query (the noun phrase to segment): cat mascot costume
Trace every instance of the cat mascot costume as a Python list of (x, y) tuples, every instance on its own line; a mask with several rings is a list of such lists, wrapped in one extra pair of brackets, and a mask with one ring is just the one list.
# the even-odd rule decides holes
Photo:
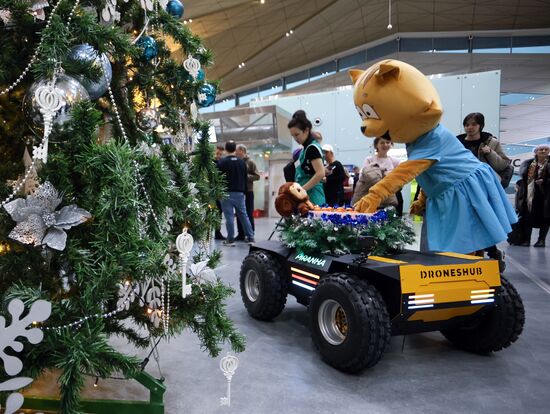
[(370, 189), (368, 193), (354, 205), (355, 210), (368, 213), (376, 211), (382, 201), (415, 178), (423, 190), (418, 200), (411, 205), (411, 215), (424, 213), (427, 226), (428, 249), (434, 251), (450, 251), (465, 253), (481, 250), (505, 240), (517, 218), (496, 175), (488, 165), (480, 162), (452, 133), (439, 123), (442, 113), (440, 99), (433, 85), (419, 70), (404, 62), (389, 59), (379, 62), (364, 71), (351, 69), (350, 74), (354, 84), (354, 102), (362, 120), (361, 132), (368, 137), (382, 136), (394, 142), (406, 144), (408, 160), (402, 163)]

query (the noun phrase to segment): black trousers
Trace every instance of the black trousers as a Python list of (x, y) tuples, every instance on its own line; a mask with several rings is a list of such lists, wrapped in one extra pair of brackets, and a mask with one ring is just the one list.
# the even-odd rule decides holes
[[(550, 223), (547, 221), (543, 223), (542, 222), (539, 228), (538, 241), (545, 241), (547, 235), (550, 228)], [(526, 220), (526, 222), (524, 226), (524, 241), (528, 242), (530, 241), (533, 227), (532, 224), (532, 220)]]
[[(253, 219), (254, 201), (254, 191), (247, 191), (245, 195), (245, 202), (247, 214), (251, 225), (253, 230), (255, 230), (254, 217)], [(245, 234), (242, 225), (240, 221), (237, 216), (237, 225), (238, 231), (237, 238), (244, 238)]]

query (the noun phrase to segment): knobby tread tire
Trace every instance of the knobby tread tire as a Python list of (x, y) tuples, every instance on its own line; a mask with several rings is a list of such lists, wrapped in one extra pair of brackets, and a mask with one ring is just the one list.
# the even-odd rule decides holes
[[(336, 273), (321, 279), (311, 299), (309, 308), (312, 331), (312, 338), (322, 357), (328, 364), (343, 372), (356, 373), (373, 366), (380, 360), (388, 345), (391, 333), (389, 316), (385, 302), (375, 287), (353, 275), (344, 273)], [(320, 330), (318, 323), (318, 312), (323, 301), (329, 299), (336, 300), (345, 311), (348, 322), (348, 332), (344, 341), (338, 345), (332, 345), (324, 337)]]
[[(288, 273), (277, 259), (268, 253), (263, 251), (254, 251), (245, 258), (241, 267), (240, 276), (240, 287), (242, 300), (249, 314), (256, 319), (266, 321), (270, 321), (281, 313), (286, 303), (288, 290)], [(246, 292), (245, 283), (246, 274), (251, 269), (255, 270), (259, 278), (259, 295), (256, 301), (252, 301), (248, 296)]]
[(499, 351), (509, 346), (516, 341), (522, 332), (525, 321), (525, 312), (522, 300), (514, 286), (505, 278), (501, 276), (501, 282), (502, 290), (498, 299), (495, 307), (487, 313), (481, 316), (482, 319), (472, 326), (459, 326), (441, 331), (444, 336), (451, 342), (458, 347), (467, 351), (482, 354), (487, 354), (493, 352)]

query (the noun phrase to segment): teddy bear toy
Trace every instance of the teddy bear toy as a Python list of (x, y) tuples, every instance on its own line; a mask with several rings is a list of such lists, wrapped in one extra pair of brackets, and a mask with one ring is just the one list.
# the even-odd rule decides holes
[(419, 70), (408, 64), (397, 60), (388, 59), (376, 63), (366, 70), (349, 70), (354, 86), (354, 102), (362, 121), (360, 130), (367, 138), (381, 136), (394, 142), (406, 144), (408, 160), (400, 164), (370, 189), (354, 206), (355, 210), (367, 213), (376, 211), (380, 203), (415, 178), (423, 190), (419, 199), (411, 205), (411, 214), (417, 214), (423, 212), (427, 226), (428, 250), (466, 253), (484, 249), (505, 240), (517, 218), (496, 175), (488, 165), (480, 162), (452, 133), (439, 123), (442, 113), (440, 99), (433, 85)]
[(305, 189), (299, 184), (295, 182), (286, 182), (279, 188), (278, 195), (275, 200), (275, 208), (280, 215), (284, 217), (289, 217), (292, 215), (297, 213), (303, 216), (307, 214), (311, 210), (313, 210), (314, 206), (309, 199), (309, 197)]

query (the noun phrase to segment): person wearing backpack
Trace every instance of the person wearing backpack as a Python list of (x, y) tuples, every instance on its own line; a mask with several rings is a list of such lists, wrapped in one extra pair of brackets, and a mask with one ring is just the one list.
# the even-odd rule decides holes
[[(463, 126), (466, 133), (457, 136), (460, 142), (476, 156), (480, 161), (489, 165), (500, 178), (501, 184), (503, 188), (507, 188), (513, 175), (514, 169), (509, 158), (505, 154), (497, 138), (491, 134), (483, 131), (485, 124), (484, 115), (478, 112), (467, 114), (463, 121)], [(506, 266), (504, 260), (505, 254), (494, 245), (485, 249), (489, 257), (499, 261), (499, 268), (502, 273)]]

